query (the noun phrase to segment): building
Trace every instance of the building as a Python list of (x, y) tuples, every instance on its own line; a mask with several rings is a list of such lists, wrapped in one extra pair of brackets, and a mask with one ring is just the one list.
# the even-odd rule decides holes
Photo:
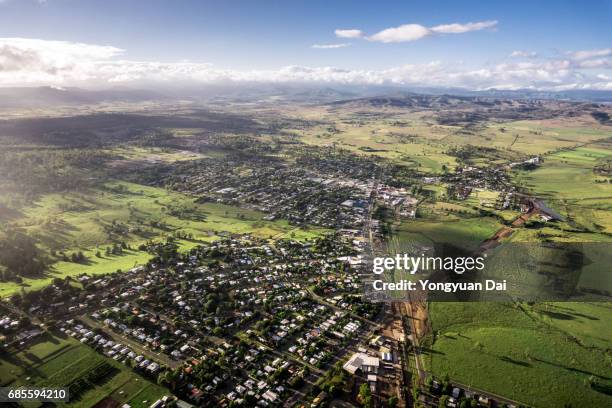
[(371, 356), (360, 352), (361, 353), (356, 353), (343, 365), (343, 369), (352, 374), (355, 374), (359, 369), (364, 374), (377, 374), (380, 362), (379, 358)]

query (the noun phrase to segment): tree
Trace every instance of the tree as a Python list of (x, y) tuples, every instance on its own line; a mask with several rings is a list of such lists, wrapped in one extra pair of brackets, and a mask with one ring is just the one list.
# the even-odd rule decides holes
[(448, 403), (449, 397), (448, 395), (444, 395), (440, 397), (438, 407), (441, 408), (446, 408)]
[(18, 307), (21, 305), (22, 301), (22, 297), (19, 293), (15, 293), (11, 296), (10, 300), (11, 304)]
[(24, 316), (19, 319), (19, 327), (23, 328), (27, 327), (31, 325), (31, 322), (29, 318), (30, 317)]
[(369, 408), (373, 407), (373, 404), (371, 391), (369, 386), (366, 382), (360, 385), (359, 391), (358, 398), (363, 408)]
[(0, 265), (5, 266), (6, 270), (4, 277), (10, 279), (21, 277), (29, 277), (38, 276), (42, 274), (46, 267), (45, 260), (33, 239), (24, 233), (16, 230), (9, 230), (0, 242)]
[(394, 408), (397, 406), (398, 402), (398, 397), (394, 395), (395, 396), (391, 396), (387, 402), (387, 406), (390, 408)]

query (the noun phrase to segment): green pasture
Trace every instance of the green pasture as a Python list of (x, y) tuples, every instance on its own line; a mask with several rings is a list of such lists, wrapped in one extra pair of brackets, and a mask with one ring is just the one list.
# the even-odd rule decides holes
[[(591, 308), (586, 311), (573, 305), (569, 306), (572, 312), (561, 310), (558, 315), (551, 314), (545, 317), (534, 316), (538, 311), (531, 312), (528, 306), (518, 306), (507, 303), (431, 303), (430, 316), (435, 334), (433, 345), (427, 352), (427, 361), (434, 374), (441, 377), (447, 374), (453, 379), (467, 385), (497, 393), (509, 398), (537, 407), (586, 406), (608, 406), (612, 401), (609, 391), (612, 386), (612, 373), (610, 369), (610, 357), (604, 348), (588, 347), (596, 342), (609, 348), (610, 334), (597, 334), (598, 329), (610, 326), (609, 310), (603, 309), (596, 314)], [(572, 313), (576, 320), (569, 320), (563, 315)], [(582, 345), (580, 338), (586, 339)]]

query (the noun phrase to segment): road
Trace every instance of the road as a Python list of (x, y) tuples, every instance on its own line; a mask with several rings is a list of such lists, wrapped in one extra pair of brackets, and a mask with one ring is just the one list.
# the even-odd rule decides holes
[(480, 395), (483, 395), (495, 400), (500, 403), (518, 406), (530, 406), (527, 404), (507, 398), (497, 394), (467, 385), (456, 381), (452, 379), (448, 379), (452, 384), (461, 388), (465, 390), (468, 390)]
[[(464, 384), (453, 379), (449, 377), (449, 381), (453, 387), (458, 387), (464, 390), (470, 391), (480, 396), (484, 396), (496, 401), (498, 405), (503, 404), (518, 406), (529, 406), (529, 404), (522, 402), (510, 399), (506, 397), (496, 394), (492, 392), (477, 388), (470, 385)], [(433, 406), (437, 406), (437, 404)]]
[[(414, 316), (413, 309), (413, 304), (410, 302), (401, 302), (401, 304), (404, 308), (407, 316), (410, 323), (411, 331), (410, 337), (414, 354), (415, 363), (419, 380), (419, 385), (424, 386), (427, 374), (423, 367), (424, 367), (421, 360), (420, 343), (417, 328), (416, 330), (415, 321), (416, 317)], [(410, 292), (408, 295), (410, 300)]]
[(359, 315), (351, 311), (346, 310), (339, 307), (327, 301), (320, 296), (316, 294), (309, 287), (307, 290), (311, 297), (318, 302), (323, 304), (337, 311), (346, 312), (353, 317), (363, 322), (374, 326), (378, 328), (382, 328), (382, 325)]
[(173, 360), (164, 354), (155, 352), (145, 347), (132, 339), (117, 333), (85, 315), (79, 317), (79, 319), (92, 328), (97, 328), (101, 329), (115, 341), (129, 346), (134, 351), (145, 356), (146, 357), (155, 361), (160, 362), (169, 367), (174, 369), (182, 365), (182, 362)]

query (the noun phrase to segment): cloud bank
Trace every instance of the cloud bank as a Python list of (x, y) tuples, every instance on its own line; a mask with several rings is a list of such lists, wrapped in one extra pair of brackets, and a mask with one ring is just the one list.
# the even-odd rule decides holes
[[(612, 53), (610, 49), (588, 50), (568, 52), (557, 58), (533, 58), (487, 65), (476, 69), (453, 63), (444, 63), (437, 61), (421, 64), (409, 64), (377, 70), (347, 69), (335, 67), (318, 67), (288, 66), (273, 70), (258, 70), (242, 71), (219, 68), (206, 63), (138, 61), (126, 59), (124, 50), (113, 46), (17, 38), (0, 38), (0, 86), (32, 86), (36, 85), (105, 87), (115, 84), (140, 86), (182, 83), (204, 84), (224, 82), (299, 83), (426, 86), (439, 87), (459, 87), (471, 89), (515, 89), (524, 88), (554, 90), (581, 89), (603, 89), (612, 90)], [(409, 34), (402, 30), (401, 36), (418, 35), (418, 30), (408, 30)], [(338, 46), (338, 44), (324, 44), (320, 46)], [(443, 30), (458, 30), (446, 26)]]

